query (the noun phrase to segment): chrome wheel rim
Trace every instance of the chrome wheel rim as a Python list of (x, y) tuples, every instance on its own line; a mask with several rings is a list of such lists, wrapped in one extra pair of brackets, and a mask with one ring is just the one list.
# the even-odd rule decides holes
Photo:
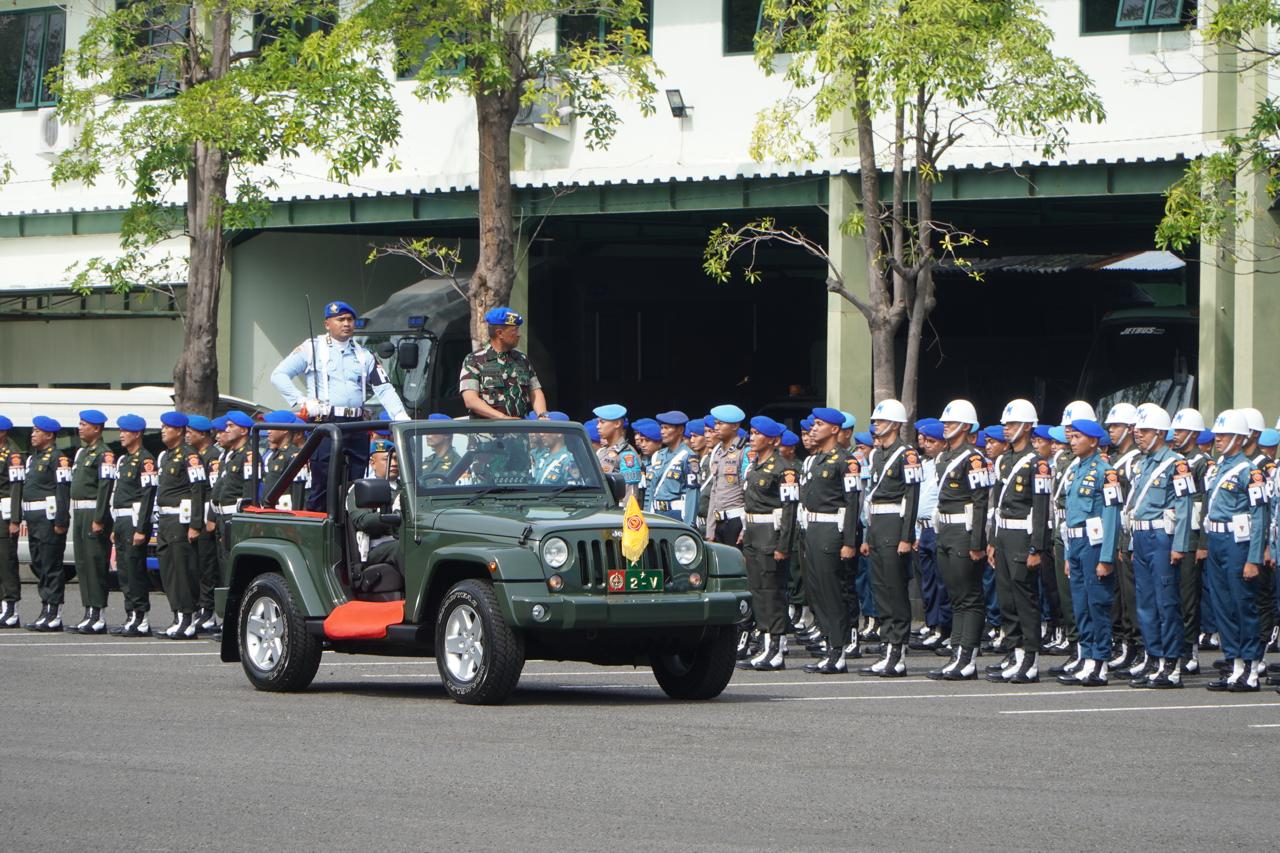
[(270, 597), (265, 596), (255, 601), (245, 621), (245, 643), (248, 659), (255, 669), (265, 673), (270, 672), (279, 665), (284, 651), (285, 625), (282, 611), (278, 603)]
[(452, 610), (446, 623), (444, 635), (445, 644), (444, 657), (445, 665), (451, 677), (459, 682), (468, 683), (475, 679), (483, 663), (484, 657), (484, 636), (482, 624), (476, 610), (468, 604), (461, 604)]

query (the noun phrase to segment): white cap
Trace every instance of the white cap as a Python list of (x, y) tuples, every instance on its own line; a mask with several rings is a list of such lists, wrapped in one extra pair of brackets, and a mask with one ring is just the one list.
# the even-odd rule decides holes
[(1150, 429), (1157, 430), (1163, 433), (1171, 428), (1171, 420), (1167, 412), (1161, 407), (1151, 403), (1147, 403), (1139, 407), (1136, 429)]
[(975, 409), (971, 402), (963, 399), (950, 401), (944, 409), (939, 419), (945, 423), (961, 423), (974, 425), (978, 423)]
[(907, 422), (907, 416), (905, 408), (901, 402), (891, 399), (879, 402), (875, 407), (871, 415), (871, 420), (877, 420), (892, 421), (902, 423)]
[(1133, 426), (1138, 420), (1139, 413), (1136, 407), (1128, 403), (1117, 403), (1109, 411), (1102, 425), (1119, 424)]
[(1176, 430), (1185, 430), (1199, 432), (1204, 431), (1206, 428), (1203, 417), (1198, 410), (1191, 408), (1185, 408), (1178, 411), (1174, 416), (1172, 420), (1171, 427)]
[(1096, 415), (1092, 406), (1088, 402), (1076, 400), (1070, 403), (1064, 410), (1061, 425), (1068, 426), (1074, 421), (1079, 420), (1097, 420)]
[(1028, 423), (1034, 425), (1038, 423), (1038, 416), (1034, 405), (1027, 400), (1019, 398), (1011, 401), (1006, 405), (1001, 417), (1001, 424), (1014, 423)]
[(1266, 429), (1265, 422), (1262, 414), (1257, 408), (1240, 408), (1235, 410), (1243, 416), (1250, 431), (1260, 432)]
[(1218, 415), (1211, 430), (1216, 434), (1233, 434), (1247, 437), (1250, 431), (1246, 418), (1239, 410), (1226, 410)]

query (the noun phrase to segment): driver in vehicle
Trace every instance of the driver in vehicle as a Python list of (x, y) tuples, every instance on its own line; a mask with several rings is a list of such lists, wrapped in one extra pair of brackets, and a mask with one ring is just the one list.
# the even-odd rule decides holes
[[(538, 484), (581, 484), (583, 480), (574, 457), (565, 445), (565, 434), (558, 431), (539, 435), (543, 450), (534, 467), (534, 482)], [(547, 420), (566, 421), (570, 419), (566, 414), (559, 412), (547, 412)]]
[[(448, 483), (447, 475), (459, 463), (460, 457), (452, 448), (453, 433), (431, 433), (425, 436), (425, 441), (431, 452), (422, 460), (417, 482), (424, 487)], [(428, 417), (428, 421), (451, 420), (447, 415), (433, 414)]]
[[(360, 560), (366, 565), (388, 563), (398, 568), (396, 541), (397, 528), (384, 522), (380, 510), (356, 507), (353, 492), (348, 491), (346, 502), (348, 514), (355, 531)], [(388, 480), (396, 496), (390, 508), (390, 512), (400, 512), (401, 496), (398, 478), (398, 465), (394, 453), (394, 446), (389, 438), (378, 435), (370, 442), (369, 469), (367, 475)]]

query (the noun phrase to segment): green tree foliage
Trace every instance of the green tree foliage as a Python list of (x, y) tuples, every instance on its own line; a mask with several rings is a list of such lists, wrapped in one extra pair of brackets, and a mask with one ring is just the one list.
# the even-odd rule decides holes
[[(875, 398), (897, 397), (913, 410), (924, 321), (935, 304), (932, 269), (936, 262), (977, 239), (933, 217), (933, 195), (942, 156), (965, 137), (1039, 146), (1047, 157), (1067, 144), (1067, 122), (1100, 120), (1104, 113), (1091, 81), (1077, 63), (1052, 52), (1052, 35), (1035, 0), (764, 0), (765, 25), (756, 36), (756, 59), (766, 74), (781, 74), (791, 85), (791, 93), (760, 113), (750, 146), (756, 159), (815, 161), (832, 141), (837, 152), (851, 143), (859, 157), (860, 209), (838, 225), (842, 234), (864, 236), (869, 262), (869, 288), (864, 296), (845, 283), (829, 263), (828, 289), (851, 301), (866, 318), (871, 334)], [(713, 232), (704, 259), (707, 272), (721, 281), (731, 275), (730, 260), (744, 257), (753, 269), (759, 244), (795, 230), (752, 222), (746, 230), (726, 227)], [(904, 321), (909, 324), (901, 392), (893, 341)], [(889, 173), (890, 191), (882, 192), (882, 171)], [(821, 244), (806, 238), (810, 253)], [(800, 246), (794, 238), (782, 244)]]
[(325, 0), (218, 0), (188, 4), (161, 0), (98, 7), (78, 43), (54, 73), (60, 120), (81, 132), (53, 169), (54, 184), (114, 179), (132, 194), (121, 232), (123, 256), (115, 260), (94, 259), (76, 270), (73, 286), (83, 288), (106, 281), (119, 290), (145, 284), (161, 271), (145, 259), (153, 246), (182, 234), (190, 240), (182, 354), (173, 371), (177, 405), (189, 411), (208, 412), (217, 394), (216, 342), (219, 287), (230, 233), (261, 224), (268, 208), (267, 194), (275, 183), (264, 175), (311, 151), (327, 159), (330, 179), (341, 181), (380, 161), (384, 147), (399, 136), (399, 116), (385, 72), (373, 65), (355, 32), (331, 29), (335, 5)]

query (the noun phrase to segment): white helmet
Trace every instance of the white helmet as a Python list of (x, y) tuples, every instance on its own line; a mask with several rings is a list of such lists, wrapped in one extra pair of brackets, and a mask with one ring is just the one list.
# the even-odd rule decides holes
[(1176, 430), (1185, 430), (1197, 432), (1204, 431), (1206, 428), (1203, 417), (1198, 410), (1191, 408), (1185, 408), (1178, 411), (1174, 416), (1172, 420), (1171, 427)]
[(908, 420), (905, 408), (902, 403), (896, 400), (890, 399), (879, 402), (875, 407), (871, 415), (871, 420), (880, 420), (904, 423)]
[(1157, 430), (1163, 433), (1171, 429), (1171, 420), (1167, 412), (1157, 404), (1147, 403), (1138, 408), (1138, 418), (1135, 428), (1140, 429), (1150, 429)]
[(1076, 400), (1070, 403), (1064, 410), (1060, 426), (1069, 426), (1073, 421), (1080, 420), (1096, 420), (1096, 414), (1092, 406), (1088, 402)]
[(978, 423), (976, 411), (971, 402), (963, 399), (950, 401), (944, 409), (939, 419), (945, 423), (955, 422), (973, 425)]
[(1246, 418), (1240, 411), (1228, 409), (1220, 413), (1214, 422), (1212, 430), (1215, 434), (1228, 434), (1248, 437), (1250, 430)]
[(1038, 417), (1034, 405), (1027, 400), (1019, 398), (1011, 401), (1006, 405), (1001, 417), (1001, 424), (1014, 423), (1028, 423), (1034, 425), (1038, 423)]
[(1241, 408), (1235, 410), (1243, 416), (1250, 432), (1260, 432), (1266, 429), (1265, 422), (1262, 414), (1257, 408)]
[(1128, 403), (1117, 403), (1109, 411), (1103, 425), (1118, 424), (1129, 426), (1133, 426), (1139, 419), (1139, 414), (1137, 408)]

